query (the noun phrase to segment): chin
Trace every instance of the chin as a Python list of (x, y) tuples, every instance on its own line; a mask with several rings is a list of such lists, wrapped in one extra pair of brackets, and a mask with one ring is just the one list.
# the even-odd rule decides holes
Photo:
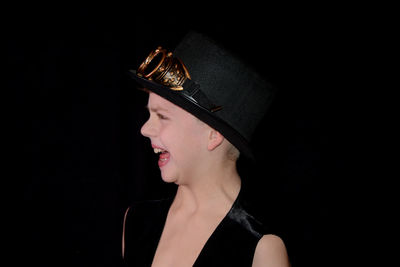
[(164, 182), (169, 183), (174, 183), (178, 180), (175, 177), (177, 176), (173, 175), (168, 175), (167, 173), (163, 173), (161, 170), (161, 177)]
[(176, 179), (170, 178), (164, 178), (162, 175), (162, 180), (166, 183), (175, 183), (176, 181)]

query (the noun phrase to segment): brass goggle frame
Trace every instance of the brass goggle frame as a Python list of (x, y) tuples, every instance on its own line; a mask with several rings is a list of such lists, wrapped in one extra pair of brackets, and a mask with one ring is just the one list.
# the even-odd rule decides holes
[[(176, 91), (184, 90), (182, 86), (186, 79), (191, 79), (190, 75), (186, 67), (183, 62), (179, 59), (173, 56), (172, 52), (168, 52), (160, 46), (156, 50), (152, 51), (143, 63), (139, 67), (137, 71), (137, 75), (156, 82), (166, 86), (173, 90), (178, 90)], [(150, 66), (150, 71), (145, 72)]]

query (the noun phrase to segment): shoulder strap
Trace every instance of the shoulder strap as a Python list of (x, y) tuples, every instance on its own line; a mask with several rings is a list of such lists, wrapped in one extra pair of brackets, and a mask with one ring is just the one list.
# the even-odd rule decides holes
[(128, 207), (125, 212), (123, 223), (122, 240), (122, 257), (124, 260), (125, 252), (125, 233), (126, 221), (128, 213), (130, 209), (130, 207)]
[(132, 266), (150, 266), (159, 240), (160, 238), (171, 201), (171, 199), (164, 199), (162, 200), (151, 200), (137, 201), (129, 205), (125, 212), (122, 230), (122, 243), (121, 252), (122, 260)]

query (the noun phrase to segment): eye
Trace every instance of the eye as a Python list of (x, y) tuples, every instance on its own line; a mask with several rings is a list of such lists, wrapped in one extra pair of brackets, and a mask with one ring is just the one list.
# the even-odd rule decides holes
[(157, 113), (157, 116), (160, 117), (158, 118), (162, 120), (166, 120), (169, 119), (165, 116), (159, 113)]

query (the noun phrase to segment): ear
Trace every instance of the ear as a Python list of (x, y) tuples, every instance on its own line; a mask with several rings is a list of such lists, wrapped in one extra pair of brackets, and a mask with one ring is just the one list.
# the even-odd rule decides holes
[(209, 135), (208, 146), (208, 150), (211, 151), (218, 147), (220, 145), (221, 145), (224, 139), (224, 136), (219, 132), (213, 129), (212, 128)]

